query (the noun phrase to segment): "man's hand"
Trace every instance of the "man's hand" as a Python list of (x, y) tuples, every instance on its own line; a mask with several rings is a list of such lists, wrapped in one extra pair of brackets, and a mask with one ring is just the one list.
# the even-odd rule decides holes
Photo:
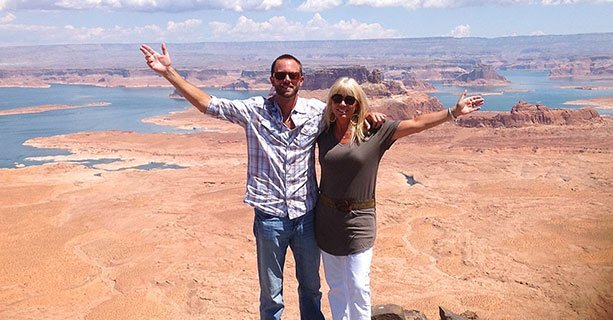
[(141, 44), (140, 50), (144, 55), (148, 66), (157, 73), (162, 74), (166, 73), (171, 64), (171, 61), (169, 53), (166, 48), (165, 43), (161, 43), (162, 54), (158, 53), (149, 46), (145, 44)]
[(386, 115), (382, 113), (376, 112), (370, 112), (366, 114), (366, 123), (365, 121), (366, 130), (368, 131), (372, 128), (377, 129), (381, 127), (386, 120)]

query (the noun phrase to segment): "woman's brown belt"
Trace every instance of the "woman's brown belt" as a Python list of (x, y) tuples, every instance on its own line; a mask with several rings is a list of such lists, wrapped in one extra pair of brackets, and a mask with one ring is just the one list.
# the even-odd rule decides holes
[(350, 199), (337, 199), (329, 197), (323, 194), (319, 194), (319, 201), (323, 204), (329, 207), (334, 208), (342, 212), (349, 212), (354, 209), (360, 209), (371, 208), (375, 207), (375, 199), (370, 199), (361, 201), (357, 201)]

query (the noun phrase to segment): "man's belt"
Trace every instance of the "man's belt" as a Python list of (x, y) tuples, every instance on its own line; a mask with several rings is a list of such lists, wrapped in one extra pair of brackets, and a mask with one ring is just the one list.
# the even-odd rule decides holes
[(329, 207), (334, 208), (342, 212), (349, 212), (354, 209), (358, 209), (375, 208), (375, 199), (370, 199), (361, 201), (357, 201), (350, 199), (337, 199), (329, 197), (323, 194), (319, 194), (319, 201), (323, 204)]

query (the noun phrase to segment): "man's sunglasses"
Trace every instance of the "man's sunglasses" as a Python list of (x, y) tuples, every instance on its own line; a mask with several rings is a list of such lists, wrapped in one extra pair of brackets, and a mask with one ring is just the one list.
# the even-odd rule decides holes
[(346, 105), (353, 105), (356, 101), (355, 97), (351, 96), (344, 96), (344, 97), (340, 94), (335, 94), (331, 96), (331, 100), (335, 103), (340, 103), (343, 101), (344, 101)]
[(296, 80), (300, 78), (301, 74), (298, 72), (277, 72), (273, 73), (274, 78), (278, 80), (284, 80), (288, 75), (291, 80)]

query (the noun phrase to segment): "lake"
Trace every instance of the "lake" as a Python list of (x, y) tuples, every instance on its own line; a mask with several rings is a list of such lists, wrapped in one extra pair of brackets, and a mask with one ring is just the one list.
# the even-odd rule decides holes
[[(189, 131), (142, 122), (142, 119), (181, 110), (190, 104), (186, 101), (168, 98), (173, 89), (166, 88), (110, 88), (76, 85), (53, 85), (48, 88), (0, 88), (0, 94), (3, 98), (0, 102), (0, 110), (28, 107), (49, 104), (58, 104), (79, 105), (97, 102), (109, 102), (110, 106), (80, 108), (50, 111), (39, 113), (0, 116), (0, 168), (13, 168), (19, 164), (28, 165), (40, 164), (42, 162), (27, 160), (31, 157), (67, 154), (66, 151), (54, 149), (40, 149), (22, 145), (26, 140), (36, 137), (67, 134), (76, 132), (114, 130), (127, 130), (139, 132), (155, 132), (184, 133)], [(231, 91), (209, 90), (210, 94), (233, 98), (245, 98), (250, 96), (266, 94), (268, 92), (254, 91)]]
[[(468, 87), (446, 86), (435, 82), (433, 84), (439, 92), (433, 94), (446, 106), (453, 106), (463, 90), (467, 89), (469, 94), (476, 92), (497, 93), (483, 96), (487, 101), (481, 109), (485, 111), (508, 111), (521, 100), (534, 104), (539, 103), (552, 108), (579, 108), (584, 106), (565, 105), (564, 102), (578, 100), (590, 99), (600, 97), (613, 96), (613, 90), (585, 90), (561, 87), (571, 86), (575, 87), (593, 85), (603, 85), (613, 86), (612, 82), (586, 82), (555, 80), (549, 79), (547, 71), (506, 71), (497, 72), (511, 82), (510, 86), (498, 87)], [(598, 110), (600, 114), (613, 114), (613, 110)]]
[[(0, 168), (13, 168), (19, 165), (34, 165), (42, 162), (27, 159), (31, 157), (66, 154), (66, 151), (51, 149), (40, 149), (21, 145), (27, 140), (35, 137), (67, 134), (76, 132), (110, 130), (128, 130), (140, 132), (153, 132), (184, 133), (188, 131), (141, 122), (142, 119), (184, 109), (189, 103), (183, 100), (168, 99), (172, 89), (166, 88), (111, 88), (76, 85), (53, 85), (48, 88), (0, 88), (0, 110), (29, 107), (48, 104), (59, 104), (78, 105), (97, 102), (109, 102), (110, 106), (98, 107), (90, 107), (51, 111), (41, 113), (0, 116)], [(523, 71), (504, 71), (500, 73), (512, 82), (508, 87), (468, 88), (469, 92), (504, 92), (503, 94), (487, 95), (483, 110), (494, 111), (509, 111), (520, 99), (533, 104), (540, 103), (551, 107), (574, 108), (581, 106), (563, 105), (567, 101), (608, 96), (613, 96), (613, 90), (584, 90), (561, 88), (561, 86), (598, 85), (600, 83), (587, 83), (549, 80), (547, 72)], [(452, 106), (464, 88), (443, 85), (434, 83), (439, 92), (433, 94), (446, 106)], [(266, 95), (268, 91), (232, 91), (208, 90), (209, 94), (235, 99), (246, 98), (255, 95)], [(613, 114), (613, 110), (598, 110), (602, 114)]]

